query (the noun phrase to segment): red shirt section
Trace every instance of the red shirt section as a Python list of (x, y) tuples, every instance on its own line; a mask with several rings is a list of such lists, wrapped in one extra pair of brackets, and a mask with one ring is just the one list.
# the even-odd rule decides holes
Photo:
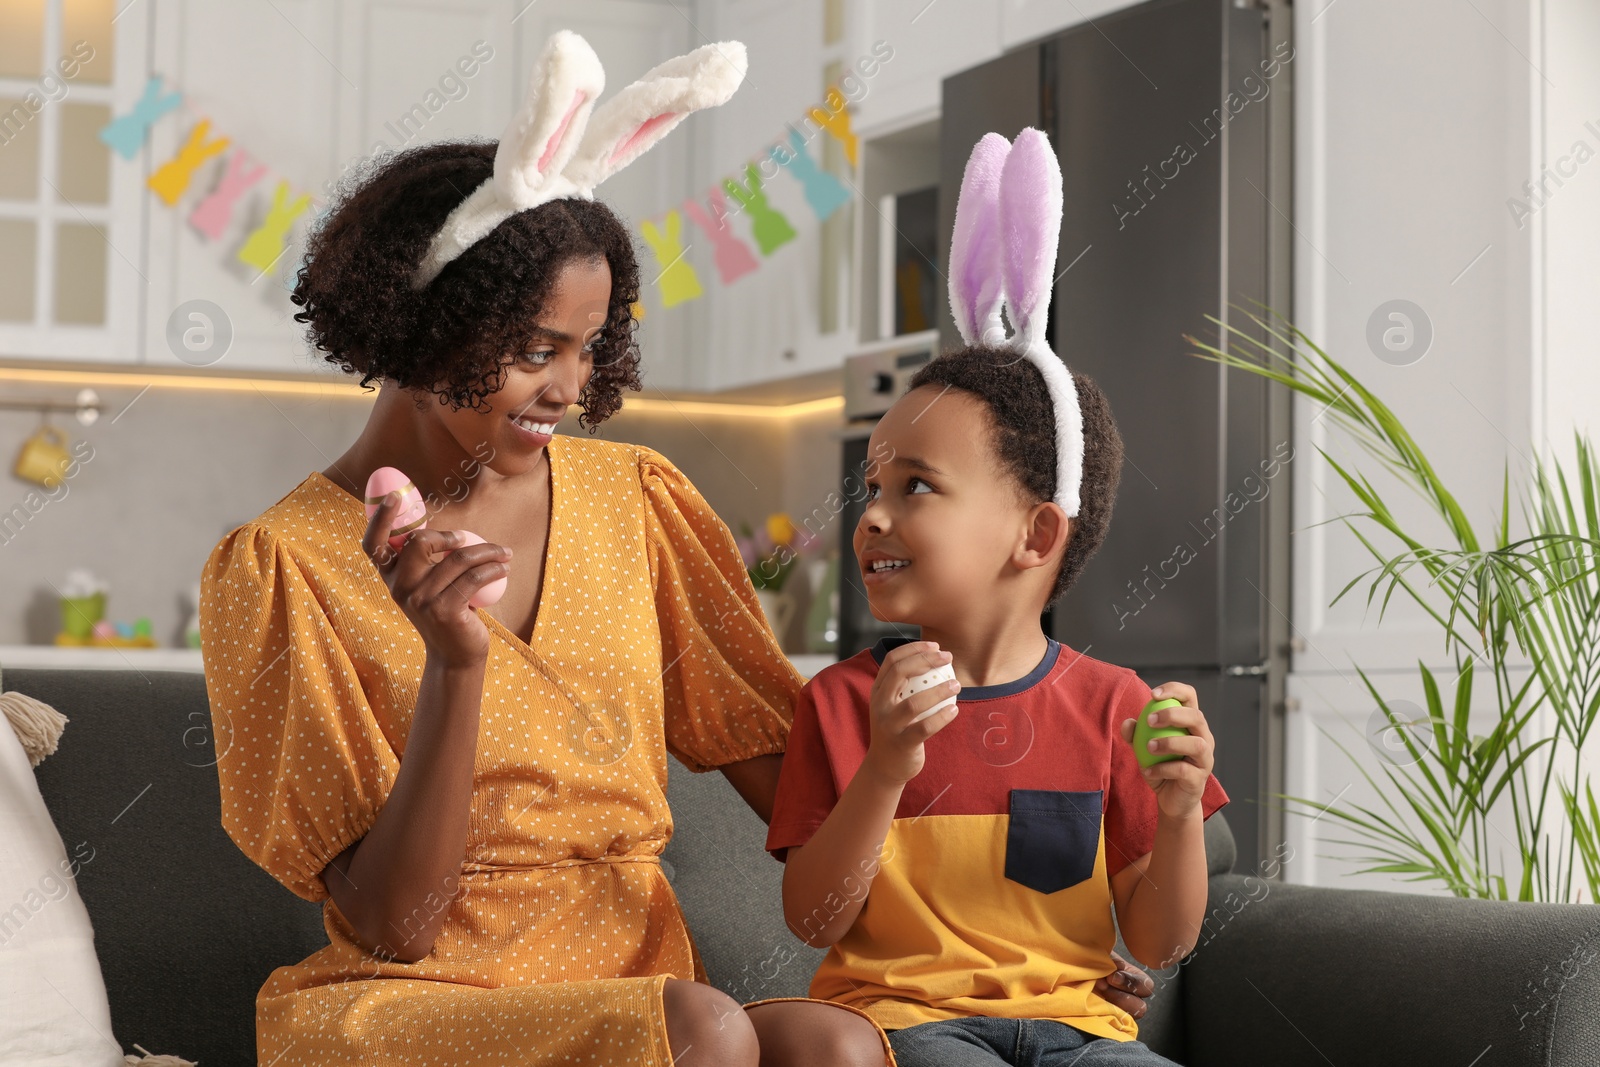
[[(1121, 721), (1137, 717), (1152, 698), (1149, 687), (1131, 670), (1085, 656), (1047, 636), (1048, 648), (1038, 665), (1024, 677), (1003, 684), (963, 688), (957, 695), (959, 715), (926, 743), (924, 771), (905, 785), (895, 819), (958, 814), (1007, 814), (1011, 790), (1102, 791), (1108, 875), (1151, 850), (1159, 811), (1155, 794), (1143, 778), (1131, 745), (1120, 738)], [(883, 656), (911, 638), (884, 638), (874, 647), (821, 671), (800, 692), (784, 760), (766, 846), (776, 859), (785, 860), (788, 847), (804, 844), (825, 819), (863, 761), (870, 745), (868, 696)], [(1206, 818), (1229, 800), (1213, 774), (1201, 802)]]

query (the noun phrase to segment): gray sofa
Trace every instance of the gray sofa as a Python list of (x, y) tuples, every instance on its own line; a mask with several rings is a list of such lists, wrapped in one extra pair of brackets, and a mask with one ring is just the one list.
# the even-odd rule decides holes
[[(1594, 1067), (1600, 1058), (1600, 909), (1575, 905), (1526, 905), (1263, 883), (1233, 873), (1233, 843), (1222, 818), (1208, 822), (1212, 915), (1204, 941), (1183, 965), (1163, 973), (1140, 1034), (1153, 1048), (1190, 1067), (1313, 1067), (1402, 1064), (1412, 1067)], [(94, 850), (77, 879), (92, 921), (118, 1039), (213, 1067), (254, 1064), (253, 1001), (272, 968), (301, 959), (325, 943), (318, 906), (293, 896), (242, 856), (221, 828), (206, 689), (201, 674), (126, 669), (73, 671), (13, 668), (0, 673), (0, 690), (16, 690), (50, 704), (70, 718), (58, 750), (36, 768), (40, 787), (71, 855), (82, 841)], [(664, 858), (713, 982), (741, 1001), (804, 994), (820, 952), (803, 946), (783, 926), (779, 904), (781, 866), (763, 852), (764, 827), (718, 774), (693, 775), (671, 760), (669, 791), (677, 829)]]

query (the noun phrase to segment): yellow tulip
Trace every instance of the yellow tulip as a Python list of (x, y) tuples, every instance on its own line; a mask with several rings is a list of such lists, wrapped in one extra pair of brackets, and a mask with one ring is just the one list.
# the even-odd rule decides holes
[(767, 532), (775, 544), (789, 544), (795, 534), (795, 527), (792, 521), (786, 513), (774, 513), (767, 519)]

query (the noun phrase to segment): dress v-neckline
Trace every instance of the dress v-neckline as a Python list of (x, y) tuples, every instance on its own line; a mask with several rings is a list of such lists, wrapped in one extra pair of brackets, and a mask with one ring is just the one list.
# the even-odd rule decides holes
[[(529, 641), (525, 641), (497, 618), (482, 608), (475, 609), (491, 630), (498, 631), (504, 640), (526, 656), (537, 657), (541, 633), (549, 628), (545, 621), (550, 613), (551, 595), (555, 588), (552, 579), (557, 562), (562, 557), (556, 546), (558, 502), (560, 494), (557, 442), (561, 436), (555, 435), (545, 447), (550, 479), (550, 500), (548, 508), (547, 533), (537, 610)], [(357, 499), (319, 470), (311, 473), (344, 500), (357, 512), (356, 536), (358, 543), (365, 532), (368, 520), (363, 502)], [(373, 574), (380, 584), (384, 584), (380, 576)]]

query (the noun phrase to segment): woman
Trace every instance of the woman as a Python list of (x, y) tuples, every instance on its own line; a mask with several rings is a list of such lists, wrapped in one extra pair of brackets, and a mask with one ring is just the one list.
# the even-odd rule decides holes
[[(334, 363), (382, 386), (367, 426), (346, 452), (216, 545), (202, 572), (201, 641), (218, 743), (223, 825), (242, 851), (300, 897), (322, 901), (329, 946), (270, 975), (256, 1001), (261, 1064), (578, 1063), (649, 1065), (893, 1064), (886, 1034), (862, 1011), (821, 1001), (783, 997), (742, 1005), (710, 985), (658, 859), (673, 830), (665, 798), (668, 751), (694, 771), (718, 770), (766, 820), (801, 681), (766, 623), (729, 531), (684, 476), (655, 450), (552, 433), (572, 404), (590, 431), (640, 385), (632, 314), (640, 279), (627, 229), (602, 202), (570, 196), (511, 213), (416, 288), (415, 275), (448, 218), (494, 174), (495, 143), (430, 144), (387, 158), (362, 177), (311, 238), (294, 297), (313, 343)], [(395, 552), (387, 543), (398, 510), (391, 496), (367, 519), (365, 481), (382, 466), (399, 467), (429, 501), (428, 521)], [(468, 606), (476, 591), (504, 577), (507, 590), (493, 606)]]

